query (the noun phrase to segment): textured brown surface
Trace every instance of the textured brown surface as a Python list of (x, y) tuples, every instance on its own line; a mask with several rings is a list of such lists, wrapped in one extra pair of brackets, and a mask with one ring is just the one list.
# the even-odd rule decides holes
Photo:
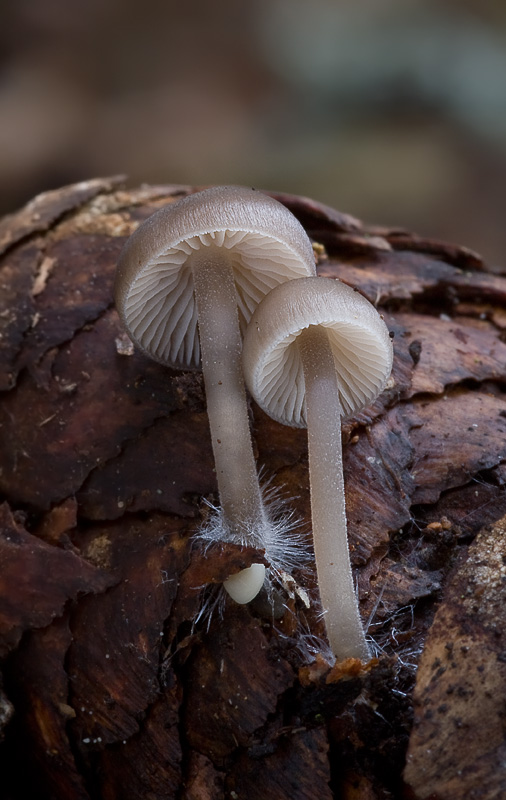
[(2, 569), (0, 575), (0, 656), (4, 656), (18, 644), (25, 630), (43, 627), (62, 614), (64, 605), (69, 598), (74, 598), (80, 593), (101, 592), (114, 582), (114, 578), (102, 570), (97, 569), (75, 552), (54, 547), (26, 531), (22, 525), (16, 522), (5, 502), (0, 508), (0, 561)]
[[(506, 515), (506, 278), (490, 273), (474, 253), (396, 231), (365, 227), (359, 221), (307, 199), (278, 195), (302, 220), (315, 244), (319, 274), (344, 279), (378, 305), (394, 338), (395, 361), (391, 380), (377, 403), (343, 425), (350, 546), (364, 616), (380, 657), (364, 670), (347, 664), (329, 673), (311, 562), (294, 575), (311, 602), (292, 585), (271, 611), (264, 597), (245, 609), (228, 601), (220, 613), (208, 588), (263, 554), (230, 546), (203, 551), (191, 538), (217, 496), (201, 377), (165, 370), (129, 348), (112, 304), (112, 283), (116, 261), (125, 238), (153, 211), (191, 189), (159, 186), (125, 191), (116, 179), (91, 181), (44, 195), (2, 223), (3, 256), (0, 265), (0, 411), (1, 437), (0, 640), (4, 679), (0, 724), (3, 729), (1, 794), (9, 800), (32, 796), (70, 800), (243, 798), (381, 800), (410, 796), (423, 799), (427, 775), (434, 798), (501, 797), (502, 717), (490, 715), (489, 750), (475, 752), (474, 769), (462, 772), (457, 760), (478, 723), (463, 699), (433, 675), (432, 664), (451, 634), (459, 685), (487, 703), (489, 685), (504, 696), (502, 626), (496, 621), (493, 636), (485, 614), (501, 614), (488, 590), (481, 591), (466, 565), (484, 561), (491, 576), (503, 574), (498, 552), (479, 549), (490, 534), (480, 530)], [(305, 431), (282, 428), (252, 406), (253, 443), (265, 475), (301, 517), (308, 542), (310, 518)], [(422, 661), (415, 697), (416, 721), (403, 785), (416, 667), (428, 631), (428, 646)], [(447, 703), (439, 726), (423, 714)], [(480, 600), (474, 617), (463, 600), (469, 591)], [(451, 749), (442, 746), (451, 727)]]
[(421, 658), (414, 697), (415, 721), (409, 749), (405, 777), (420, 800), (432, 797), (451, 800), (456, 797), (483, 798), (500, 798), (506, 796), (506, 744), (504, 735), (506, 716), (506, 561), (505, 554), (506, 516), (489, 530), (481, 532), (469, 549), (468, 557), (456, 570), (445, 592), (442, 604), (438, 610)]

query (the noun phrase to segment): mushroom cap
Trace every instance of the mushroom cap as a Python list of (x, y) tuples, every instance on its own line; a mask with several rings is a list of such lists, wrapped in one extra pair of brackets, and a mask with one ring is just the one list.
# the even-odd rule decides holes
[(116, 274), (115, 291), (116, 306), (132, 340), (153, 359), (177, 368), (197, 368), (200, 363), (200, 348), (197, 330), (197, 316), (190, 256), (200, 250), (221, 248), (233, 269), (237, 291), (239, 322), (243, 334), (254, 309), (266, 293), (278, 284), (292, 278), (315, 274), (314, 256), (311, 243), (302, 226), (289, 210), (272, 198), (252, 189), (234, 186), (217, 186), (185, 197), (159, 210), (140, 226), (128, 240), (121, 254)]
[(228, 577), (224, 584), (227, 591), (234, 601), (240, 604), (246, 604), (252, 601), (257, 595), (261, 589), (264, 583), (266, 571), (264, 564), (259, 563), (255, 563), (250, 566)]
[(290, 281), (277, 287), (261, 302), (252, 316), (243, 342), (243, 364), (245, 380), (251, 394), (263, 410), (281, 423), (295, 427), (306, 427), (305, 380), (299, 349), (296, 344), (297, 336), (309, 326), (320, 325), (327, 329), (338, 381), (340, 403), (344, 417), (351, 416), (372, 402), (383, 389), (391, 371), (393, 354), (391, 340), (385, 323), (372, 304), (358, 292), (338, 280), (327, 278), (302, 278)]

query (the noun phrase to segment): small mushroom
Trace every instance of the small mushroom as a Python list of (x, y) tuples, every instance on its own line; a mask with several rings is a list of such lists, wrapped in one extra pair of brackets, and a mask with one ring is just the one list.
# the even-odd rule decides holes
[(342, 458), (341, 419), (352, 415), (373, 401), (383, 388), (392, 367), (392, 347), (387, 328), (375, 308), (360, 294), (341, 282), (327, 278), (301, 278), (278, 286), (267, 295), (253, 314), (244, 339), (243, 360), (246, 383), (254, 399), (273, 418), (287, 425), (308, 428), (309, 464), (313, 536), (319, 588), (329, 642), (336, 657), (369, 659), (370, 652), (361, 623), (348, 550)]
[[(118, 265), (115, 287), (116, 306), (131, 339), (147, 355), (167, 366), (182, 369), (202, 368), (221, 508), (221, 539), (262, 548), (270, 521), (263, 502), (252, 447), (241, 362), (242, 336), (252, 312), (265, 294), (282, 281), (316, 273), (311, 243), (300, 223), (281, 203), (255, 190), (232, 186), (211, 188), (188, 196), (161, 209), (138, 228), (125, 245)], [(265, 570), (264, 564), (255, 564), (225, 581), (225, 587), (236, 602), (245, 603), (254, 597), (263, 585)]]

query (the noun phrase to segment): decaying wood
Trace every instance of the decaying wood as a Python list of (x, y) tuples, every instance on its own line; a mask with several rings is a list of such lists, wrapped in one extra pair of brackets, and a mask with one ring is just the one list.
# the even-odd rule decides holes
[[(343, 425), (350, 546), (364, 616), (379, 656), (369, 664), (328, 665), (312, 564), (293, 575), (304, 592), (291, 585), (272, 609), (262, 596), (249, 607), (214, 603), (213, 586), (263, 554), (230, 546), (203, 551), (191, 537), (217, 497), (201, 377), (166, 370), (133, 350), (122, 332), (111, 299), (116, 260), (127, 236), (152, 212), (193, 189), (169, 185), (125, 190), (120, 179), (90, 181), (43, 195), (0, 224), (0, 439), (0, 653), (3, 659), (1, 796), (13, 800), (30, 796), (65, 800), (271, 798), (279, 799), (496, 798), (505, 793), (504, 546), (506, 507), (506, 280), (465, 249), (420, 239), (402, 231), (368, 228), (359, 221), (304, 198), (276, 195), (299, 217), (315, 244), (319, 274), (344, 279), (379, 307), (394, 338), (395, 362), (391, 381), (375, 404)], [(300, 516), (310, 541), (306, 432), (282, 427), (252, 407), (253, 440), (266, 477)]]
[(504, 735), (506, 711), (506, 651), (504, 647), (504, 632), (506, 628), (506, 517), (489, 529), (481, 532), (469, 549), (468, 556), (455, 572), (445, 592), (444, 600), (437, 612), (421, 658), (414, 697), (415, 707), (415, 721), (409, 749), (406, 779), (421, 798), (437, 797), (443, 800), (451, 800), (455, 797), (506, 797), (506, 744)]

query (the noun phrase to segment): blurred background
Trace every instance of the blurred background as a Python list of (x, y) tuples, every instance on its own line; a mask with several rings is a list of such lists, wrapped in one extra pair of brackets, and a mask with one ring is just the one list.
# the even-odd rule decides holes
[(197, 184), (230, 182), (308, 195), (373, 223), (406, 227), (423, 235), (458, 242), (480, 251), (493, 266), (506, 264), (506, 4), (500, 0), (173, 0), (0, 0), (0, 214), (13, 210), (37, 193), (75, 180), (126, 172), (131, 185), (143, 182)]

